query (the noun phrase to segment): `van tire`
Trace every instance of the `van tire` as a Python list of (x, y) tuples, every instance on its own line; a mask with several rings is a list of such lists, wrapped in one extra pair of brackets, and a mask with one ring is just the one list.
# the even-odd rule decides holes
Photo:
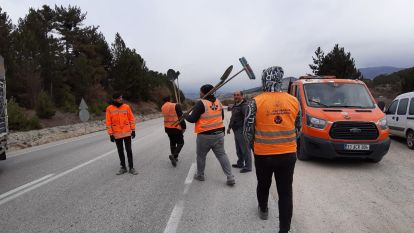
[(414, 132), (413, 130), (409, 130), (407, 133), (406, 138), (407, 147), (412, 150), (414, 150)]
[(302, 161), (307, 161), (311, 159), (312, 158), (308, 155), (310, 154), (307, 154), (303, 148), (304, 147), (299, 144), (298, 146), (299, 148), (298, 152), (300, 153), (297, 154), (297, 158)]

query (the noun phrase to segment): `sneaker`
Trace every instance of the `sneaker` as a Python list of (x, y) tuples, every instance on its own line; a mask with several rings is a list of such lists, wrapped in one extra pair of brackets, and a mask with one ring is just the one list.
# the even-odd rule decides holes
[(235, 185), (235, 179), (233, 178), (228, 178), (226, 183), (228, 186), (232, 186)]
[(244, 167), (237, 164), (232, 164), (232, 167), (235, 168), (242, 168)]
[(195, 174), (194, 176), (194, 180), (195, 179), (199, 181), (205, 181), (205, 176), (203, 175), (199, 175)]
[(129, 171), (129, 173), (133, 175), (137, 175), (138, 173), (134, 168), (130, 168)]
[(247, 173), (252, 171), (252, 170), (245, 168), (244, 168), (240, 170), (240, 173)]
[(172, 156), (174, 155), (170, 155), (169, 158), (170, 159), (173, 166), (176, 167), (177, 165), (177, 160)]
[(262, 211), (262, 210), (259, 206), (258, 208), (259, 218), (263, 220), (268, 220), (268, 209), (267, 207), (265, 211)]
[(123, 167), (119, 168), (121, 169), (115, 174), (117, 175), (121, 175), (127, 172), (127, 169)]

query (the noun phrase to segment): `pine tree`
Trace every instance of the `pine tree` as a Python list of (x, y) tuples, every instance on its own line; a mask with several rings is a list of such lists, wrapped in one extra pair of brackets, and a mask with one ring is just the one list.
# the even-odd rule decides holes
[(315, 75), (333, 75), (338, 78), (357, 79), (361, 79), (361, 74), (359, 70), (355, 66), (355, 61), (351, 56), (350, 52), (346, 53), (344, 48), (336, 44), (331, 52), (325, 55), (319, 46), (315, 52), (316, 58), (312, 58), (314, 64), (309, 65)]

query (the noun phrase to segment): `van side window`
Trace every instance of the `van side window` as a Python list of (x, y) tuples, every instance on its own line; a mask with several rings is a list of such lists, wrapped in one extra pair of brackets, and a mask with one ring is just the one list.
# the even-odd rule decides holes
[(414, 115), (414, 97), (412, 98), (411, 99), (409, 109), (409, 115)]
[(403, 98), (405, 99), (401, 99), (398, 107), (397, 114), (398, 115), (406, 115), (407, 111), (408, 103), (409, 99), (407, 98)]
[(395, 100), (395, 102), (394, 100), (388, 109), (387, 114), (392, 114), (393, 116), (396, 112), (398, 103), (398, 100)]

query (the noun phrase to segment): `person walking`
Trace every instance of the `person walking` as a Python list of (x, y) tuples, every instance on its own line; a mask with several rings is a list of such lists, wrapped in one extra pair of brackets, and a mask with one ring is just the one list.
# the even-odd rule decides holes
[(207, 83), (200, 88), (200, 98), (204, 98), (197, 102), (193, 111), (188, 115), (184, 115), (186, 120), (191, 123), (195, 123), (195, 132), (197, 135), (196, 143), (197, 165), (197, 172), (194, 177), (196, 179), (200, 181), (205, 181), (205, 173), (204, 175), (206, 158), (209, 151), (213, 151), (221, 166), (223, 171), (227, 177), (227, 185), (232, 186), (235, 184), (235, 179), (232, 173), (229, 160), (224, 148), (225, 127), (223, 123), (224, 113), (221, 102), (212, 94), (208, 96), (204, 96), (215, 87)]
[(106, 123), (107, 131), (110, 137), (110, 142), (115, 142), (117, 148), (121, 167), (117, 174), (118, 176), (127, 172), (125, 161), (124, 148), (124, 143), (127, 156), (129, 169), (129, 173), (134, 175), (138, 174), (134, 168), (133, 161), (133, 157), (131, 145), (131, 139), (135, 138), (135, 119), (131, 109), (129, 105), (123, 103), (123, 99), (122, 94), (118, 93), (114, 93), (112, 97), (112, 103), (107, 107), (106, 112)]
[(235, 91), (234, 94), (234, 101), (235, 103), (232, 108), (232, 114), (229, 125), (227, 130), (227, 134), (230, 134), (231, 130), (233, 130), (235, 140), (236, 152), (238, 158), (237, 163), (232, 165), (232, 167), (237, 168), (241, 168), (240, 172), (243, 173), (252, 172), (252, 163), (251, 150), (243, 135), (244, 120), (248, 109), (247, 103), (244, 99), (243, 92), (241, 91)]
[(164, 119), (164, 125), (165, 131), (169, 138), (170, 144), (171, 155), (168, 156), (173, 166), (175, 167), (177, 166), (178, 158), (179, 154), (182, 149), (184, 145), (184, 138), (183, 134), (186, 129), (186, 125), (185, 121), (181, 121), (180, 124), (174, 124), (183, 114), (180, 104), (172, 103), (170, 96), (168, 96), (163, 98), (164, 103), (161, 109)]
[(292, 188), (293, 177), (296, 160), (297, 144), (296, 145), (297, 134), (300, 130), (301, 118), (299, 102), (295, 97), (285, 92), (281, 92), (283, 69), (280, 67), (271, 67), (263, 71), (262, 76), (263, 93), (255, 97), (253, 101), (249, 102), (249, 107), (245, 122), (244, 134), (246, 138), (252, 145), (254, 154), (257, 180), (257, 193), (259, 217), (264, 220), (268, 219), (268, 203), (269, 191), (272, 181), (272, 177), (274, 174), (279, 199), (278, 203), (279, 209), (279, 233), (284, 233), (289, 232), (291, 225), (292, 211), (293, 213)]

